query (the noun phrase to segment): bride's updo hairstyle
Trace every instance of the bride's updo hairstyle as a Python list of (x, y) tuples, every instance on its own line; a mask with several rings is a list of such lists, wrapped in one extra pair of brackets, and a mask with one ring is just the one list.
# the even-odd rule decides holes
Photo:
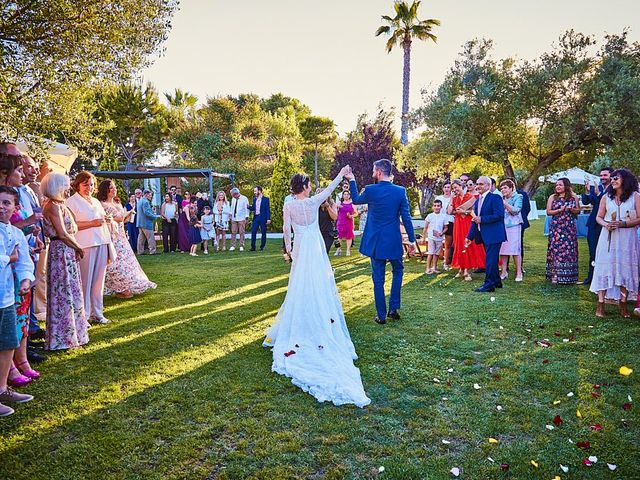
[(296, 173), (292, 178), (290, 184), (290, 188), (291, 192), (295, 195), (301, 193), (304, 189), (308, 187), (310, 180), (308, 176), (300, 173)]

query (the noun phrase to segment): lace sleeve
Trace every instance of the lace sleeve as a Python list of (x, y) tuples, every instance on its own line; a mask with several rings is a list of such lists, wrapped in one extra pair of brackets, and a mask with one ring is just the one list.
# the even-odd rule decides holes
[(330, 197), (342, 180), (342, 176), (338, 175), (322, 192), (312, 197), (314, 205), (317, 209), (326, 199)]
[(289, 210), (292, 202), (284, 203), (283, 212), (283, 235), (285, 246), (286, 252), (291, 252), (291, 215)]

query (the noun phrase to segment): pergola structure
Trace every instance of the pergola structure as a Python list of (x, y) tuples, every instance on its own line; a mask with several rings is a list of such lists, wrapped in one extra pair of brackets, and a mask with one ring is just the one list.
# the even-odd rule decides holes
[(155, 169), (124, 171), (120, 170), (116, 171), (94, 171), (93, 174), (98, 177), (117, 179), (135, 179), (156, 178), (179, 177), (204, 177), (208, 179), (209, 187), (209, 198), (214, 199), (213, 188), (213, 177), (229, 179), (234, 187), (235, 174), (216, 173), (210, 169), (186, 169), (164, 168)]

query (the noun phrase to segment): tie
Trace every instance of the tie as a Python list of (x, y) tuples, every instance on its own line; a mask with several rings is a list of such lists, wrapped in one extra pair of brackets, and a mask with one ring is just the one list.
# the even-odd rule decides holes
[(235, 199), (234, 197), (234, 203), (233, 218), (235, 221), (237, 212), (237, 207), (238, 199)]

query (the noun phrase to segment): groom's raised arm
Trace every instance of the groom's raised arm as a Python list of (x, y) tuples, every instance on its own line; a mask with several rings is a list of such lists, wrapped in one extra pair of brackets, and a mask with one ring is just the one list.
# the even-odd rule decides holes
[(353, 204), (364, 204), (368, 203), (366, 196), (367, 193), (366, 186), (361, 195), (359, 192), (355, 178), (349, 181), (350, 192), (351, 198)]

